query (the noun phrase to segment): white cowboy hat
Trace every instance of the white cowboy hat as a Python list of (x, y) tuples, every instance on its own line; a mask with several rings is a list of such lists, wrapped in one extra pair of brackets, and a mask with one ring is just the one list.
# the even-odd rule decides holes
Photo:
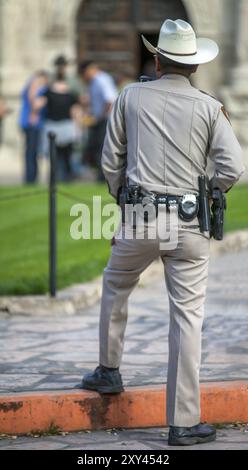
[(142, 39), (147, 49), (153, 54), (159, 53), (168, 58), (176, 62), (184, 64), (201, 64), (209, 62), (217, 56), (219, 51), (218, 45), (213, 40), (206, 38), (197, 38), (193, 29), (189, 23), (183, 20), (179, 19), (175, 21), (168, 19), (161, 26), (157, 47), (154, 47), (142, 34)]

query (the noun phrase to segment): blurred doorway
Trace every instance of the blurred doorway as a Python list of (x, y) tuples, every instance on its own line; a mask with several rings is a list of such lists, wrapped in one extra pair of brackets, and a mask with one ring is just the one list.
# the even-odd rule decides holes
[(138, 78), (140, 74), (146, 71), (152, 70), (152, 56), (146, 49), (141, 40), (141, 33), (143, 33), (152, 44), (157, 45), (158, 33), (162, 23), (167, 18), (175, 19), (179, 18), (187, 20), (189, 19), (182, 0), (88, 0), (84, 0), (79, 8), (76, 20), (77, 21), (76, 30), (78, 60), (85, 60), (92, 59), (99, 63), (100, 66), (109, 71), (114, 75), (124, 73), (134, 79)]
[[(140, 61), (140, 75), (144, 75), (153, 76), (155, 75), (155, 71), (154, 60), (153, 56), (147, 49), (144, 45), (142, 41), (140, 43), (140, 55), (139, 53)], [(144, 34), (144, 35), (149, 42), (154, 45), (157, 45), (158, 38), (158, 34), (152, 33)]]

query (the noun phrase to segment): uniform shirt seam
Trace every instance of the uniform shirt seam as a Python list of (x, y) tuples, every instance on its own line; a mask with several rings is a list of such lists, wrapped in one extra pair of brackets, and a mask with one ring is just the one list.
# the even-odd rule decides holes
[(217, 122), (220, 115), (221, 109), (222, 108), (218, 108), (217, 107), (216, 112), (211, 123), (210, 122), (210, 127), (211, 135), (209, 141), (208, 156), (211, 152), (211, 147), (214, 134), (214, 128)]
[(139, 146), (139, 111), (140, 95), (141, 91), (140, 88), (138, 93), (137, 110), (137, 118), (136, 135), (136, 156), (137, 154), (136, 163), (136, 175), (137, 179), (141, 179), (138, 177), (140, 176), (139, 165), (139, 160), (140, 154), (139, 156), (140, 151)]
[(194, 100), (193, 106), (191, 120), (190, 131), (189, 148), (189, 154), (191, 165), (191, 175), (192, 185), (194, 188), (193, 173), (192, 168), (193, 164), (193, 160), (191, 156), (191, 149), (192, 133), (193, 121), (195, 105), (195, 101)]
[[(165, 133), (164, 132), (163, 145), (164, 163), (164, 185), (167, 186), (166, 181), (166, 158), (167, 154), (166, 143)], [(165, 97), (165, 101), (163, 113), (163, 131), (165, 128), (165, 117), (166, 109), (168, 101), (168, 93), (166, 93)]]

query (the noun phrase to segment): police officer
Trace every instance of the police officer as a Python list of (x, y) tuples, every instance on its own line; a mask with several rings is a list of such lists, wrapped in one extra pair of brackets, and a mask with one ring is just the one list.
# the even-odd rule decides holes
[[(198, 195), (198, 177), (205, 174), (209, 158), (214, 162), (214, 173), (209, 182), (209, 187), (218, 187), (225, 193), (240, 177), (244, 170), (241, 150), (221, 102), (192, 86), (189, 80), (190, 75), (196, 71), (199, 64), (210, 62), (218, 55), (218, 45), (208, 38), (197, 38), (190, 24), (180, 19), (175, 21), (167, 19), (161, 27), (157, 47), (152, 46), (142, 35), (143, 43), (155, 57), (157, 80), (128, 85), (120, 94), (114, 105), (109, 119), (102, 157), (102, 167), (112, 195), (117, 198), (119, 189), (126, 181), (156, 195), (172, 195), (178, 197), (188, 194)], [(140, 275), (159, 255), (163, 261), (170, 308), (169, 353), (167, 387), (167, 419), (169, 426), (169, 445), (187, 445), (211, 441), (216, 438), (215, 428), (200, 422), (200, 404), (199, 373), (201, 353), (201, 337), (209, 258), (209, 233), (201, 232), (197, 217), (190, 221), (179, 220), (177, 247), (171, 250), (162, 249), (158, 239), (128, 239), (123, 236), (117, 237), (113, 243), (111, 257), (104, 271), (100, 321), (100, 348), (99, 365), (94, 372), (85, 375), (82, 382), (83, 388), (104, 393), (118, 393), (124, 391), (119, 368), (122, 356), (124, 335), (127, 319), (127, 303), (129, 295), (138, 282)]]

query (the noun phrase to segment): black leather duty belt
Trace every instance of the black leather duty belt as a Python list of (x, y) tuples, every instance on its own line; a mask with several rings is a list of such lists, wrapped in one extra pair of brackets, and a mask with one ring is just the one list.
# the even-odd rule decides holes
[(160, 204), (164, 204), (168, 205), (177, 204), (182, 200), (182, 196), (165, 194), (166, 195), (160, 194), (154, 194), (150, 195), (140, 195), (137, 197), (132, 197), (131, 195), (127, 203), (132, 204), (143, 204), (152, 203), (156, 205)]
[(146, 194), (141, 194), (129, 195), (127, 203), (133, 205), (142, 205), (144, 209), (149, 206), (153, 205), (156, 209), (156, 217), (158, 213), (158, 207), (161, 205), (165, 205), (168, 212), (169, 212), (177, 208), (178, 212), (179, 218), (186, 222), (190, 222), (198, 215), (199, 207), (199, 199), (197, 195), (193, 194), (186, 194), (182, 196), (177, 195), (163, 194), (150, 193)]

